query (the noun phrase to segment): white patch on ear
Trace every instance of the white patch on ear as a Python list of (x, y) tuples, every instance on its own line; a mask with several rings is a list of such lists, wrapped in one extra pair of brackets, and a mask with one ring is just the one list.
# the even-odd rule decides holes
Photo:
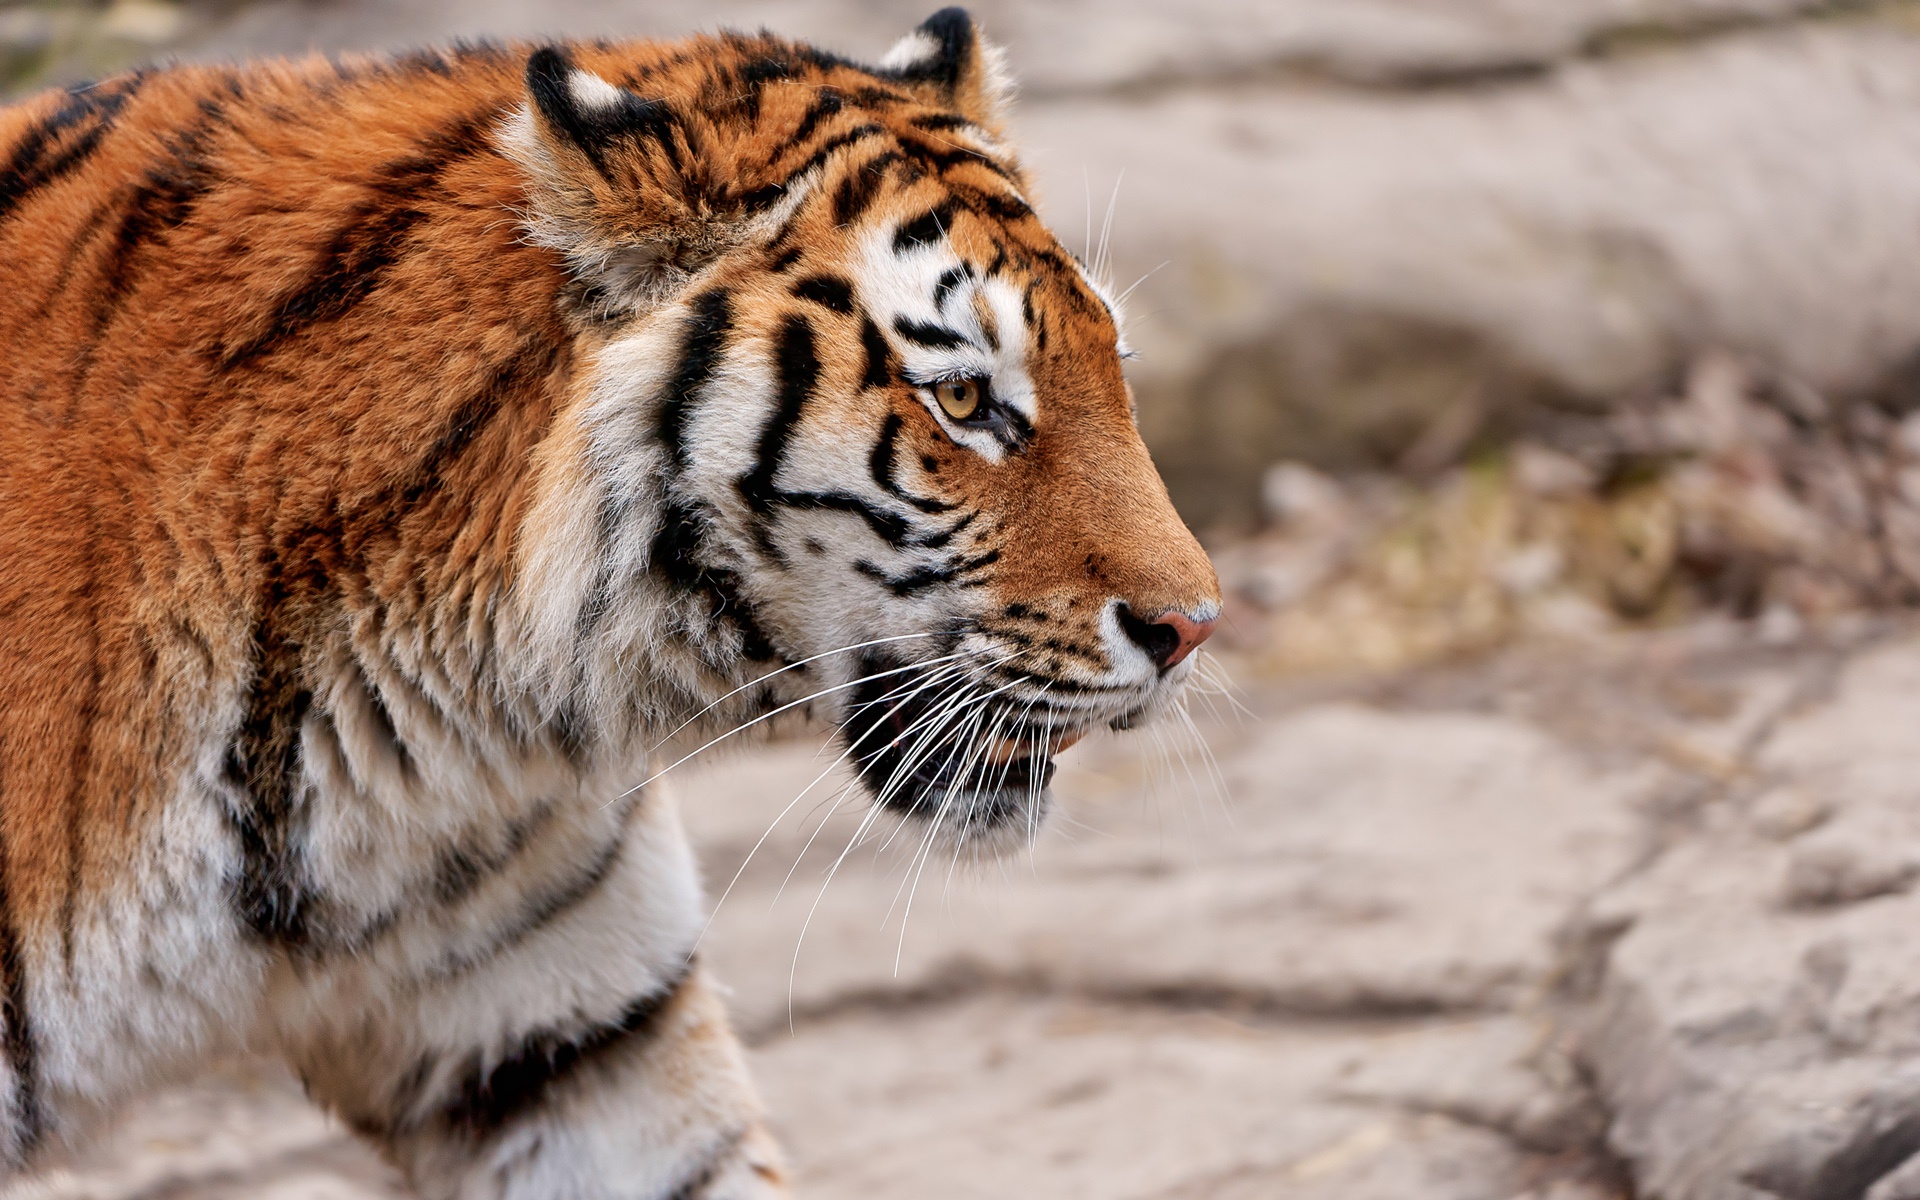
[(929, 35), (916, 30), (903, 38), (892, 46), (878, 64), (882, 69), (893, 71), (905, 70), (935, 58), (940, 52), (940, 44)]
[[(1008, 65), (1008, 57), (1005, 49), (979, 37), (976, 30), (974, 50), (979, 56), (980, 75), (979, 110), (965, 113), (976, 122), (996, 122), (1002, 118), (1016, 91), (1016, 85)], [(907, 71), (932, 61), (942, 52), (939, 42), (930, 35), (916, 30), (895, 43), (878, 64), (882, 70)], [(961, 100), (963, 110), (975, 107)]]
[(585, 109), (608, 109), (620, 106), (627, 95), (622, 90), (591, 72), (576, 68), (568, 75), (569, 90), (576, 104)]

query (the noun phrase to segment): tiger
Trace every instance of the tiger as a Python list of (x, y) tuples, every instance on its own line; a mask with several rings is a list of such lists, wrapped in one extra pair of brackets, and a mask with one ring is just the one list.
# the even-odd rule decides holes
[(796, 716), (820, 723), (871, 804), (962, 851), (1020, 845), (1049, 806), (1056, 755), (1088, 731), (1138, 726), (1177, 701), (1221, 612), (1214, 568), (1173, 506), (1137, 430), (1117, 297), (1043, 224), (1007, 139), (1005, 58), (962, 9), (940, 10), (871, 66), (767, 33), (707, 33), (681, 41), (470, 43), (404, 53), (157, 67), (40, 95), (0, 111), (0, 844), (0, 1182), (82, 1148), (131, 1098), (228, 1055), (270, 1055), (428, 1200), (711, 1200), (789, 1195), (790, 1172), (698, 948), (706, 901), (666, 774), (681, 749)]

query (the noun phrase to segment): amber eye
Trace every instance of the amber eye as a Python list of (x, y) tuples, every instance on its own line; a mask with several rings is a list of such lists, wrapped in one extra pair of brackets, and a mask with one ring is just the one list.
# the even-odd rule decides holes
[(942, 381), (934, 385), (933, 389), (936, 399), (947, 415), (956, 420), (968, 420), (976, 415), (986, 394), (986, 385), (984, 380), (977, 378)]

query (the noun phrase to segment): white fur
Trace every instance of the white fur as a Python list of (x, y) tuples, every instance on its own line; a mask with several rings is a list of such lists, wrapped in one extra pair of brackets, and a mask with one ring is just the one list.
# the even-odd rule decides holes
[(896, 71), (908, 69), (932, 59), (940, 53), (940, 44), (928, 34), (916, 30), (897, 41), (880, 60), (878, 65), (882, 70)]
[(589, 71), (574, 69), (568, 74), (568, 87), (574, 101), (583, 108), (604, 110), (619, 107), (628, 94), (621, 89)]

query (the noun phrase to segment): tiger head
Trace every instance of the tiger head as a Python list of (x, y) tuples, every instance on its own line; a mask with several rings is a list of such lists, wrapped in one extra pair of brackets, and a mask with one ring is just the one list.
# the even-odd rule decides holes
[(1207, 557), (1174, 510), (1136, 429), (1116, 302), (1035, 216), (1026, 178), (1001, 140), (999, 58), (960, 9), (937, 13), (872, 68), (766, 36), (702, 39), (696, 51), (610, 47), (537, 50), (527, 64), (528, 100), (500, 136), (527, 176), (526, 231), (565, 262), (569, 311), (589, 354), (578, 398), (546, 453), (549, 484), (524, 526), (544, 623), (585, 667), (578, 686), (612, 706), (637, 674), (680, 699), (676, 712), (765, 713), (803, 702), (840, 726), (843, 750), (880, 804), (933, 820), (961, 842), (1028, 825), (1044, 806), (1055, 753), (1091, 728), (1134, 726), (1178, 696), (1221, 609), (1218, 584)]

